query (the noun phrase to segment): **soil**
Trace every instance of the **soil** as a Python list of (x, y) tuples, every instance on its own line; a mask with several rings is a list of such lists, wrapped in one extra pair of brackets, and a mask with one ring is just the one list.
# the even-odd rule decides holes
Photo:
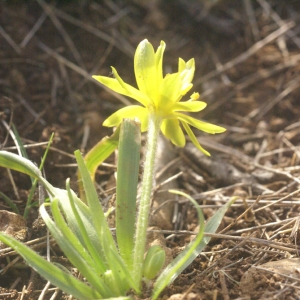
[[(174, 149), (173, 157), (163, 157), (160, 165), (165, 166), (170, 160), (173, 167), (168, 176), (181, 172), (174, 184), (199, 202), (207, 219), (234, 195), (239, 197), (226, 214), (218, 230), (202, 253), (161, 295), (161, 299), (300, 299), (299, 280), (300, 261), (298, 257), (299, 245), (300, 163), (300, 76), (300, 2), (295, 0), (219, 1), (202, 0), (180, 1), (154, 0), (50, 1), (38, 0), (34, 1), (0, 1), (0, 132), (1, 150), (17, 152), (11, 128), (14, 124), (32, 162), (39, 164), (51, 134), (56, 133), (44, 167), (46, 179), (57, 187), (64, 188), (66, 178), (71, 177), (72, 189), (77, 190), (75, 159), (73, 153), (77, 148), (85, 153), (104, 136), (111, 134), (111, 129), (102, 127), (102, 121), (117, 109), (124, 106), (123, 100), (110, 93), (92, 79), (91, 75), (111, 76), (110, 66), (114, 66), (126, 82), (134, 84), (133, 63), (134, 48), (146, 37), (156, 48), (163, 39), (167, 47), (164, 59), (166, 72), (175, 72), (179, 56), (186, 60), (195, 57), (196, 71), (193, 90), (200, 92), (202, 99), (209, 105), (196, 117), (226, 127), (226, 133), (211, 137), (195, 131), (201, 144), (212, 154), (206, 158), (189, 143), (184, 149)], [(24, 225), (24, 220), (16, 218), (3, 195), (10, 197), (22, 216), (32, 183), (27, 176), (1, 169), (0, 198), (1, 221), (4, 228), (13, 219), (10, 233), (20, 240), (33, 243), (36, 250), (45, 256), (45, 229), (38, 217), (38, 205), (32, 207)], [(47, 283), (23, 263), (21, 258), (5, 247), (1, 250), (0, 299), (51, 299), (70, 299), (50, 286), (47, 295), (40, 295)], [(153, 221), (164, 235), (166, 244), (175, 257), (197, 231), (197, 214), (188, 201), (173, 199), (172, 219)], [(114, 157), (105, 165), (100, 167), (97, 176), (97, 186), (101, 199), (114, 194)], [(59, 249), (53, 245), (51, 253), (52, 261), (66, 261)], [(171, 199), (158, 193), (155, 197), (159, 203)], [(38, 202), (38, 192), (33, 199)]]

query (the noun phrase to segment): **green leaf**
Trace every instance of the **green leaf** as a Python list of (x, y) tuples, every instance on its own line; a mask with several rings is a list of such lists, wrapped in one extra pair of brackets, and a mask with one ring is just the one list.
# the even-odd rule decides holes
[(195, 239), (167, 266), (157, 279), (154, 285), (154, 289), (152, 295), (152, 299), (156, 299), (164, 288), (172, 282), (190, 263), (190, 259), (193, 255), (197, 247), (201, 242), (203, 237), (204, 231), (204, 217), (200, 208), (197, 202), (193, 198), (186, 194), (182, 192), (173, 190), (169, 190), (169, 192), (181, 195), (189, 199), (195, 207), (197, 211), (199, 222), (199, 231)]
[[(78, 226), (76, 217), (73, 212), (67, 190), (57, 189), (59, 188), (53, 188), (54, 197), (51, 198), (51, 202), (55, 197), (60, 201), (60, 206), (63, 211), (69, 227), (74, 233), (79, 240), (83, 243), (82, 235)], [(80, 200), (73, 191), (71, 191), (72, 195), (72, 199), (77, 207), (80, 217), (85, 225), (87, 232), (89, 232), (89, 236), (97, 248), (101, 249), (100, 241), (92, 220), (91, 219), (91, 213), (89, 207)]]
[(3, 150), (1, 151), (0, 152), (0, 165), (3, 167), (11, 169), (19, 172), (24, 173), (34, 178), (40, 179), (43, 176), (37, 166), (34, 165), (31, 161), (16, 154), (12, 153)]
[(18, 145), (17, 145), (20, 149), (20, 154), (21, 156), (27, 158), (28, 160), (28, 156), (26, 150), (22, 141), (16, 128), (14, 124), (12, 124), (12, 129), (15, 136), (15, 139)]
[(101, 299), (102, 295), (93, 288), (88, 286), (82, 282), (62, 270), (46, 260), (40, 256), (35, 252), (20, 242), (9, 236), (5, 234), (0, 232), (0, 240), (12, 248), (19, 253), (30, 266), (37, 271), (40, 275), (65, 292), (72, 295), (76, 298), (80, 300), (93, 299)]
[(77, 210), (81, 209), (75, 205), (73, 196), (71, 192), (70, 185), (70, 181), (68, 178), (66, 185), (67, 190), (70, 201), (70, 203), (72, 210), (77, 222), (78, 231), (80, 234), (82, 238), (84, 245), (85, 249), (87, 249), (94, 261), (92, 267), (94, 267), (103, 274), (106, 270), (105, 259), (103, 251), (102, 252), (100, 248), (99, 250), (98, 244), (93, 243), (93, 241), (90, 237), (90, 235), (85, 226), (83, 222), (83, 220)]
[(97, 270), (97, 266), (94, 263), (90, 256), (80, 242), (68, 227), (60, 213), (58, 206), (59, 202), (57, 199), (54, 199), (51, 204), (51, 208), (55, 222), (51, 218), (47, 212), (44, 204), (40, 208), (40, 213), (48, 228), (54, 238), (62, 250), (69, 260), (83, 275), (86, 279), (101, 295), (106, 296), (112, 296), (109, 289), (103, 283), (100, 278), (101, 270)]
[[(101, 163), (111, 155), (117, 147), (118, 145), (120, 128), (118, 127), (113, 134), (109, 137), (105, 137), (92, 148), (85, 156), (84, 160), (87, 168), (93, 181), (94, 181), (96, 172)], [(80, 193), (82, 200), (84, 200), (83, 198), (84, 194), (84, 190), (81, 183), (81, 174), (79, 170), (78, 172), (78, 179), (80, 191)]]
[(150, 280), (157, 276), (158, 274), (161, 270), (165, 262), (165, 257), (166, 255), (164, 250), (158, 245), (153, 245), (147, 252), (144, 262), (143, 267), (143, 275), (145, 278)]
[[(35, 179), (31, 178), (32, 182), (32, 187), (31, 187), (29, 195), (28, 195), (26, 204), (23, 216), (26, 219), (32, 206), (32, 202), (36, 189), (36, 187), (38, 183), (38, 179), (36, 177)], [(52, 142), (54, 137), (54, 133), (53, 132), (50, 138), (46, 149), (42, 158), (42, 161), (39, 167), (39, 170), (42, 170), (48, 153)], [(19, 144), (22, 151), (22, 155), (26, 158), (28, 158), (24, 147), (20, 140)], [(15, 136), (17, 137), (18, 135), (18, 134)]]
[(116, 233), (119, 251), (127, 266), (132, 270), (132, 257), (134, 242), (135, 231), (136, 213), (137, 213), (136, 204), (138, 180), (139, 171), (141, 138), (140, 129), (140, 124), (133, 120), (128, 119), (124, 119), (121, 125), (120, 137), (119, 144), (117, 177), (116, 198)]
[[(12, 169), (28, 175), (41, 181), (49, 193), (50, 195), (50, 201), (54, 198), (58, 198), (61, 203), (65, 213), (66, 218), (70, 227), (74, 232), (79, 239), (82, 237), (78, 231), (77, 221), (72, 210), (68, 196), (67, 191), (65, 190), (53, 187), (47, 180), (42, 177), (41, 172), (38, 167), (34, 165), (31, 161), (16, 154), (5, 151), (0, 151), (0, 166)], [(90, 237), (97, 246), (100, 246), (96, 232), (94, 226), (90, 217), (90, 211), (88, 207), (72, 192), (74, 201), (76, 206), (80, 207), (80, 215), (89, 233)]]
[(28, 175), (41, 181), (45, 187), (52, 196), (54, 195), (54, 188), (47, 180), (43, 178), (41, 172), (38, 167), (34, 165), (31, 161), (16, 154), (12, 153), (3, 150), (1, 151), (0, 152), (0, 166), (14, 170)]
[(113, 134), (109, 137), (105, 137), (92, 148), (85, 156), (84, 160), (87, 168), (93, 181), (94, 181), (94, 177), (97, 169), (100, 164), (112, 154), (117, 147), (118, 145), (120, 128), (118, 127)]
[[(108, 263), (113, 275), (115, 282), (114, 284), (118, 286), (123, 293), (127, 292), (130, 288), (134, 289), (137, 293), (140, 293), (138, 285), (133, 279), (130, 273), (129, 272), (128, 268), (124, 263), (121, 257), (117, 251), (105, 240), (106, 236), (103, 231), (102, 235), (104, 239), (103, 242), (104, 251), (106, 255)], [(104, 225), (102, 228), (104, 229)]]
[(109, 227), (107, 223), (100, 203), (98, 197), (97, 193), (94, 186), (89, 173), (84, 163), (84, 161), (79, 151), (75, 151), (75, 155), (82, 178), (83, 186), (86, 194), (86, 198), (88, 206), (90, 210), (90, 218), (94, 226), (94, 230), (98, 235), (98, 239), (101, 244), (101, 248), (104, 254), (106, 259), (106, 263), (113, 273), (114, 278), (121, 289), (121, 291), (127, 290), (129, 286), (136, 289), (136, 286), (131, 279), (131, 277), (128, 270), (119, 254), (117, 249)]
[(183, 195), (189, 199), (195, 206), (197, 210), (200, 222), (200, 228), (198, 234), (194, 240), (167, 266), (157, 279), (154, 285), (154, 289), (152, 295), (152, 299), (156, 299), (164, 288), (168, 285), (172, 283), (181, 273), (185, 269), (192, 263), (195, 258), (199, 255), (211, 239), (208, 237), (203, 237), (204, 231), (207, 233), (215, 233), (219, 226), (222, 220), (225, 213), (229, 207), (235, 200), (235, 197), (218, 210), (209, 220), (206, 225), (204, 229), (204, 220), (203, 215), (196, 201), (188, 195), (177, 191), (175, 193)]
[(20, 214), (20, 213), (17, 206), (15, 204), (11, 199), (4, 194), (5, 193), (0, 192), (0, 196), (10, 207), (14, 213), (19, 214)]
[(110, 244), (108, 245), (117, 252), (117, 249), (112, 235), (109, 227), (107, 223), (96, 191), (88, 170), (82, 157), (78, 150), (74, 152), (80, 172), (82, 177), (82, 181), (86, 196), (87, 203), (89, 208), (90, 215), (89, 218), (89, 222), (92, 222), (92, 229), (97, 235), (101, 245), (101, 249), (103, 249), (103, 237), (102, 233), (104, 233), (106, 242)]

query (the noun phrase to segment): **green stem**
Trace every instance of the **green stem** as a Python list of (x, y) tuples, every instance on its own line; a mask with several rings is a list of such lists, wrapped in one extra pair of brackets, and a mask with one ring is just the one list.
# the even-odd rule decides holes
[(142, 181), (142, 189), (136, 228), (136, 233), (134, 249), (133, 256), (133, 277), (136, 282), (140, 283), (142, 278), (142, 269), (143, 265), (145, 248), (146, 244), (146, 239), (148, 224), (149, 215), (151, 204), (151, 200), (152, 190), (154, 178), (154, 172), (157, 144), (160, 128), (161, 122), (161, 118), (155, 114), (149, 115), (149, 120), (147, 142), (147, 147), (145, 155), (144, 170)]

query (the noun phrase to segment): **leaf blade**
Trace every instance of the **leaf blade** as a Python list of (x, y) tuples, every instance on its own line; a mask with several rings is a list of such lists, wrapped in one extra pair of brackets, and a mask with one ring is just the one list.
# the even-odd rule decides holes
[(44, 204), (40, 208), (40, 213), (52, 235), (62, 250), (69, 260), (83, 275), (87, 280), (101, 295), (106, 296), (111, 296), (109, 289), (104, 285), (100, 278), (100, 270), (98, 273), (93, 264), (93, 262), (90, 256), (72, 232), (64, 221), (59, 211), (58, 206), (59, 202), (56, 198), (51, 202), (51, 207), (55, 221), (53, 221), (47, 212)]
[(35, 252), (20, 242), (11, 237), (0, 232), (0, 240), (12, 248), (19, 253), (30, 266), (34, 269), (43, 277), (54, 285), (58, 287), (67, 293), (72, 295), (80, 300), (93, 299), (98, 299), (102, 297), (102, 295), (92, 288), (70, 275), (60, 269), (40, 256)]
[(118, 246), (121, 256), (129, 268), (132, 269), (132, 256), (134, 244), (136, 213), (136, 204), (138, 180), (139, 171), (141, 138), (140, 133), (140, 124), (133, 120), (128, 119), (124, 119), (121, 125), (119, 144), (117, 176), (116, 197), (116, 233), (118, 244)]
[[(233, 198), (218, 210), (208, 221), (205, 227), (201, 231), (201, 226), (197, 236), (195, 240), (190, 243), (164, 270), (157, 279), (155, 283), (152, 295), (152, 299), (157, 299), (161, 291), (168, 285), (175, 280), (182, 271), (191, 264), (194, 259), (198, 256), (211, 239), (210, 237), (203, 237), (204, 231), (207, 233), (214, 233), (218, 228), (224, 215), (228, 208), (237, 198)], [(187, 195), (193, 204), (196, 204), (196, 208), (199, 214), (199, 210), (197, 208), (198, 205), (194, 199)], [(199, 239), (200, 235), (198, 234), (202, 234), (201, 239)]]

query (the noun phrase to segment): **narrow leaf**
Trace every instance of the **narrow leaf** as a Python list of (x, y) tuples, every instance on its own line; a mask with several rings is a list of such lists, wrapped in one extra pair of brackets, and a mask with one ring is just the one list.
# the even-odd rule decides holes
[[(85, 156), (84, 160), (93, 182), (94, 182), (95, 176), (97, 169), (103, 161), (109, 157), (114, 151), (117, 148), (118, 144), (120, 128), (118, 127), (114, 133), (109, 137), (105, 137), (92, 148)], [(85, 192), (82, 185), (81, 178), (81, 173), (79, 169), (78, 174), (78, 180), (80, 195), (81, 199), (85, 202)]]
[(138, 285), (140, 285), (134, 281), (130, 273), (128, 268), (124, 263), (121, 257), (117, 251), (109, 245), (109, 242), (105, 240), (106, 236), (104, 232), (102, 232), (102, 235), (104, 239), (103, 242), (104, 251), (106, 255), (108, 263), (111, 270), (115, 279), (115, 284), (119, 286), (119, 288), (125, 292), (129, 290), (129, 288), (135, 289), (134, 290), (138, 293), (139, 293), (139, 289)]
[(93, 299), (101, 299), (102, 296), (93, 288), (88, 286), (82, 282), (62, 270), (46, 260), (40, 256), (35, 252), (20, 242), (9, 236), (3, 233), (0, 233), (0, 240), (12, 248), (19, 253), (30, 266), (37, 271), (40, 275), (65, 292), (72, 295), (76, 298), (80, 300)]
[(89, 233), (86, 228), (81, 217), (77, 210), (80, 208), (75, 206), (73, 196), (71, 192), (70, 185), (70, 181), (68, 178), (66, 185), (71, 206), (73, 213), (77, 221), (78, 230), (80, 233), (86, 249), (87, 249), (93, 259), (94, 263), (92, 266), (94, 269), (94, 267), (100, 272), (103, 274), (106, 270), (105, 262), (103, 252), (99, 248), (99, 246), (97, 250), (97, 245), (94, 244), (92, 239), (90, 239), (90, 237)]
[(140, 129), (140, 124), (133, 120), (125, 119), (121, 125), (118, 153), (117, 183), (116, 192), (116, 232), (119, 250), (123, 259), (129, 268), (132, 269), (132, 256), (134, 244), (136, 213), (136, 204), (138, 180), (139, 171), (141, 138)]
[(89, 255), (81, 244), (74, 235), (71, 230), (69, 230), (67, 225), (63, 219), (59, 211), (58, 205), (59, 203), (57, 199), (54, 199), (51, 204), (51, 208), (55, 222), (51, 218), (47, 212), (44, 204), (40, 208), (40, 213), (48, 228), (54, 238), (64, 253), (70, 261), (83, 275), (92, 286), (100, 293), (104, 296), (111, 296), (109, 289), (106, 287), (100, 279), (100, 270), (98, 272), (94, 265), (93, 267), (93, 262)]
[(118, 145), (120, 128), (118, 127), (113, 134), (109, 137), (105, 137), (98, 143), (86, 154), (84, 159), (88, 170), (89, 171), (93, 181), (94, 181), (94, 176), (99, 165), (112, 154), (117, 147)]
[[(34, 196), (36, 189), (36, 187), (38, 183), (38, 179), (36, 177), (35, 179), (31, 178), (32, 182), (32, 187), (31, 187), (29, 195), (28, 195), (26, 204), (23, 216), (25, 219), (27, 218), (32, 205), (32, 200)], [(54, 137), (54, 133), (52, 133), (43, 156), (42, 159), (41, 163), (39, 167), (39, 170), (42, 171), (48, 153), (52, 142)], [(20, 148), (22, 152), (22, 155), (26, 158), (28, 158), (26, 152), (26, 151), (21, 141), (21, 139), (19, 143), (20, 144)], [(17, 132), (13, 126), (17, 140), (20, 139), (19, 137)]]
[(8, 205), (9, 205), (13, 212), (17, 214), (20, 214), (19, 210), (15, 203), (7, 196), (4, 193), (0, 192), (0, 197), (4, 199), (4, 200), (7, 204)]
[(154, 285), (154, 289), (152, 295), (152, 299), (156, 299), (164, 288), (172, 282), (189, 264), (188, 262), (190, 258), (194, 253), (197, 247), (201, 242), (204, 232), (204, 217), (202, 212), (197, 202), (193, 198), (186, 194), (182, 192), (173, 190), (169, 190), (169, 192), (181, 195), (189, 199), (195, 207), (197, 211), (199, 222), (199, 231), (195, 239), (168, 265), (160, 275), (156, 281)]
[[(152, 299), (156, 299), (164, 288), (168, 285), (172, 283), (181, 273), (185, 269), (192, 263), (195, 258), (199, 255), (211, 239), (208, 237), (203, 237), (203, 230), (204, 226), (200, 224), (199, 232), (196, 238), (167, 266), (157, 279), (155, 283), (154, 288), (152, 295)], [(216, 212), (208, 221), (205, 227), (205, 233), (215, 233), (219, 226), (222, 220), (225, 213), (230, 206), (230, 205), (237, 199), (233, 198)], [(185, 194), (185, 195), (195, 206), (197, 210), (201, 224), (203, 221), (203, 216), (196, 201), (189, 196)]]
[(101, 248), (103, 249), (103, 237), (101, 233), (105, 232), (105, 239), (113, 249), (117, 252), (116, 246), (112, 235), (109, 227), (107, 223), (96, 191), (88, 170), (82, 157), (79, 151), (75, 151), (75, 155), (80, 172), (82, 177), (82, 181), (86, 196), (87, 203), (90, 211), (90, 218), (93, 225), (93, 229), (98, 236), (98, 240), (99, 240), (101, 244)]
[(42, 176), (40, 171), (37, 166), (34, 165), (31, 161), (16, 154), (12, 153), (3, 150), (1, 151), (0, 152), (0, 166), (14, 170), (19, 172), (24, 173), (34, 178), (40, 179)]
[(15, 136), (15, 139), (18, 145), (17, 145), (20, 149), (22, 157), (24, 157), (28, 159), (28, 156), (26, 150), (22, 141), (16, 128), (14, 124), (12, 124), (12, 129)]

